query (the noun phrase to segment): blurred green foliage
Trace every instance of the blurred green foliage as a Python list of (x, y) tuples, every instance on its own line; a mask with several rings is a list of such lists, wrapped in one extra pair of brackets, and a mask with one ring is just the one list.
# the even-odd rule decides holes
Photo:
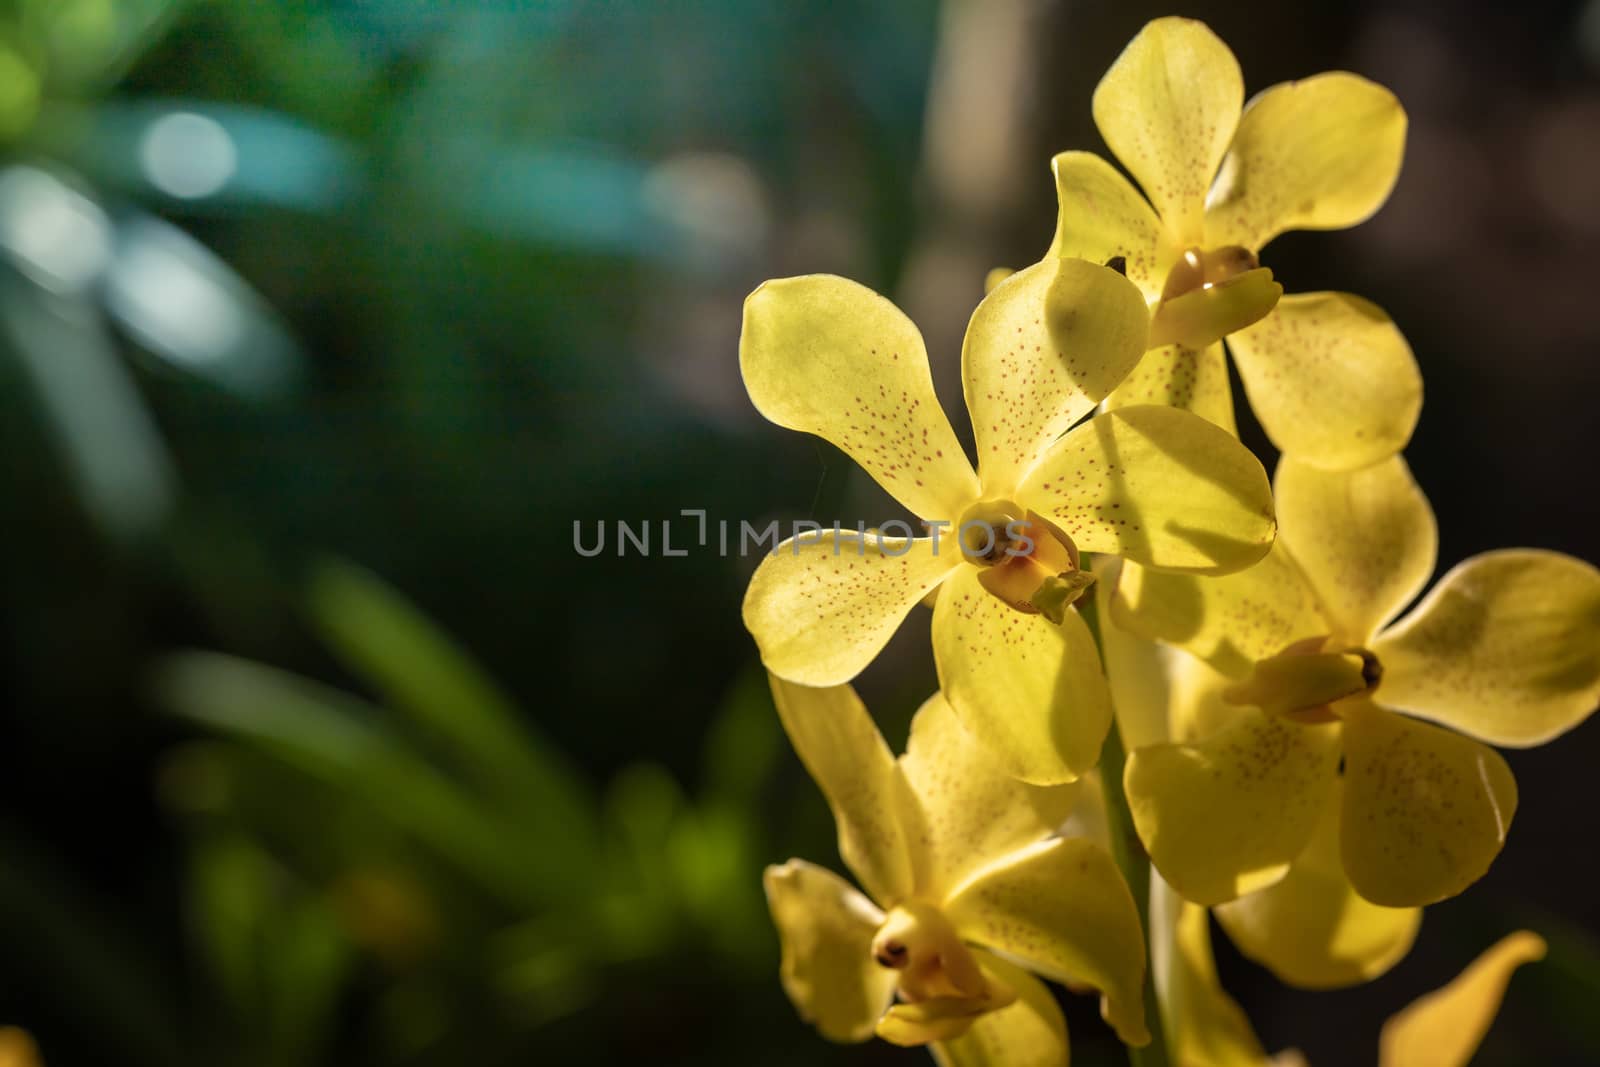
[(383, 709), (300, 677), (215, 653), (189, 653), (167, 661), (157, 684), (166, 704), (227, 740), (198, 742), (175, 754), (165, 771), (166, 797), (191, 823), (196, 932), (243, 1035), (263, 1063), (304, 1062), (320, 1051), (358, 954), (383, 972), (374, 1042), (388, 1061), (421, 1055), (459, 1063), (487, 1045), (505, 1045), (601, 995), (610, 968), (691, 957), (737, 973), (760, 969), (772, 947), (753, 871), (759, 866), (753, 809), (777, 748), (777, 728), (759, 687), (736, 689), (709, 737), (708, 768), (734, 748), (741, 773), (708, 775), (703, 795), (690, 799), (667, 771), (649, 762), (625, 768), (597, 798), (470, 660), (392, 590), (350, 565), (325, 564), (315, 573), (309, 599), (314, 622), (342, 661), (384, 699)]
[[(714, 518), (829, 517), (856, 489), (833, 453), (757, 426), (736, 384), (738, 301), (768, 274), (838, 268), (886, 291), (902, 276), (928, 194), (917, 169), (939, 10), (924, 0), (814, 3), (346, 0), (0, 0), (0, 747), (0, 1021), (30, 1028), (51, 1064), (915, 1062), (921, 1054), (823, 1046), (784, 1001), (758, 884), (763, 862), (835, 855), (828, 811), (783, 743), (737, 610), (745, 560), (574, 557), (572, 521), (654, 520), (702, 507)], [(1379, 1019), (1519, 921), (1552, 936), (1539, 996), (1483, 1053), (1514, 1063), (1525, 1034), (1600, 1057), (1589, 1012), (1600, 978), (1593, 919), (1474, 911), (1437, 908), (1452, 953), (1431, 972), (1265, 1017), (1264, 1032), (1350, 1041), (1348, 1019)], [(1091, 79), (1149, 11), (1042, 5), (1082, 19), (1059, 43), (1071, 115), (1085, 115)], [(1502, 865), (1511, 890), (1558, 891), (1575, 860), (1522, 824)], [(894, 741), (932, 681), (913, 634), (894, 652), (902, 669), (872, 694)], [(1090, 1001), (1070, 998), (1076, 1063), (1114, 1061)], [(1243, 50), (1284, 29), (1276, 22), (1213, 4)], [(1316, 70), (1334, 64), (1259, 42), (1245, 69)], [(1399, 294), (1360, 284), (1397, 314), (1425, 357), (1428, 323)], [(1223, 959), (1227, 986), (1251, 1001), (1240, 961)], [(1447, 538), (1528, 536), (1445, 524)], [(1465, 378), (1435, 375), (1429, 388), (1447, 400)], [(1530, 762), (1529, 791), (1561, 777)]]
[[(707, 485), (703, 472), (728, 439), (678, 403), (637, 339), (664, 270), (743, 287), (765, 216), (752, 172), (729, 151), (787, 151), (799, 130), (772, 121), (824, 61), (850, 115), (886, 134), (874, 152), (909, 170), (932, 33), (923, 5), (851, 5), (882, 51), (852, 54), (827, 32), (847, 11), (749, 11), (732, 2), (677, 5), (168, 2), (29, 0), (0, 8), (0, 484), (5, 513), (6, 744), (21, 770), (4, 781), (6, 862), (0, 866), (1, 1013), (35, 1030), (49, 1062), (228, 1063), (586, 1061), (596, 1048), (674, 1058), (741, 1047), (776, 1020), (801, 1035), (774, 982), (775, 945), (759, 894), (780, 735), (733, 613), (683, 628), (663, 616), (664, 605), (735, 596), (737, 566), (706, 557), (646, 578), (639, 566), (578, 568), (567, 544), (572, 517), (746, 506), (751, 479)], [(328, 549), (401, 575), (535, 702), (514, 701), (405, 597)], [(744, 226), (698, 195), (705, 174), (743, 191)], [(705, 1025), (752, 989), (759, 1005), (708, 1039)], [(813, 801), (802, 835), (825, 846), (832, 832)], [(898, 207), (882, 223), (903, 248), (910, 216)]]

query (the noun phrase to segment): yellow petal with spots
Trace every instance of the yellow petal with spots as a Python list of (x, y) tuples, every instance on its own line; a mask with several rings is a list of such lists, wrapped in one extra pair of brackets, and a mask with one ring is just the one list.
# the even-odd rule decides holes
[(919, 805), (918, 858), (926, 872), (918, 879), (917, 894), (936, 900), (978, 868), (1015, 849), (1035, 842), (1053, 833), (1068, 816), (1079, 791), (1077, 785), (1033, 787), (1005, 773), (985, 748), (962, 726), (942, 694), (935, 694), (916, 712), (900, 767)]
[(954, 569), (965, 565), (958, 545), (952, 537), (917, 539), (828, 531), (791, 538), (762, 560), (751, 580), (743, 602), (743, 622), (758, 644), (763, 663), (773, 674), (805, 685), (828, 686), (849, 681), (871, 662), (910, 611)]
[(1406, 114), (1391, 91), (1351, 73), (1332, 72), (1270, 87), (1247, 104), (1207, 205), (1206, 234), (1208, 246), (1242, 245), (1257, 251), (1277, 234), (1292, 229), (1324, 230), (1351, 227), (1367, 219), (1385, 202), (1399, 175), (1407, 126)]
[(1421, 921), (1421, 908), (1390, 908), (1373, 904), (1356, 894), (1344, 872), (1339, 836), (1341, 814), (1340, 787), (1336, 784), (1314, 836), (1283, 879), (1271, 887), (1215, 908), (1215, 916), (1239, 950), (1290, 986), (1314, 990), (1342, 988), (1366, 982), (1386, 972), (1409, 952)]
[(870, 953), (873, 937), (884, 916), (872, 903), (832, 872), (797, 859), (779, 866), (768, 866), (763, 879), (770, 912), (778, 931), (782, 950), (780, 973), (783, 987), (800, 1016), (828, 1039), (840, 1042), (867, 1041), (894, 993), (895, 972), (878, 965)]
[(1278, 882), (1311, 838), (1331, 790), (1340, 757), (1337, 725), (1303, 725), (1251, 709), (1241, 709), (1232, 725), (1196, 744), (1160, 744), (1139, 749), (1130, 755), (1124, 777), (1125, 790), (1138, 834), (1163, 878), (1189, 900), (1210, 907)]
[(1168, 273), (1182, 251), (1166, 234), (1157, 215), (1140, 193), (1108, 162), (1094, 153), (1075, 151), (1058, 154), (1052, 161), (1058, 196), (1057, 231), (1046, 258), (1075, 257), (1103, 264), (1118, 256), (1124, 257), (1127, 276), (1140, 290), (1148, 302), (1159, 298)]
[(1221, 341), (1198, 350), (1171, 345), (1152, 349), (1145, 354), (1131, 374), (1106, 398), (1106, 411), (1143, 404), (1163, 405), (1190, 411), (1234, 435), (1237, 431), (1225, 354)]
[(921, 518), (953, 520), (978, 496), (977, 479), (935, 395), (922, 337), (908, 318), (889, 301), (858, 283), (825, 274), (768, 281), (746, 298), (739, 360), (746, 388), (757, 410), (777, 425), (821, 436), (841, 449), (873, 476), (892, 496)]
[(1082, 551), (1113, 554), (1147, 566), (1206, 574), (1229, 573), (1253, 564), (1265, 555), (1275, 534), (1271, 493), (1259, 461), (1230, 434), (1195, 414), (1167, 407), (1135, 406), (1097, 415), (1062, 438), (1018, 489), (1017, 502), (1056, 521)]
[(1235, 720), (1240, 706), (1228, 701), (1225, 695), (1236, 682), (1200, 659), (1173, 648), (1168, 663), (1171, 680), (1172, 701), (1170, 711), (1172, 741), (1193, 743), (1204, 739), (1225, 728)]
[(1377, 462), (1402, 450), (1411, 438), (1422, 404), (1422, 379), (1409, 345), (1387, 315), (1377, 306), (1347, 293), (1321, 292), (1285, 296), (1259, 322), (1228, 335), (1227, 342), (1251, 406), (1272, 442), (1283, 452), (1325, 469), (1349, 469)]
[(1121, 575), (1131, 564), (1103, 555), (1094, 560), (1096, 608), (1101, 624), (1099, 637), (1106, 676), (1111, 693), (1115, 719), (1126, 751), (1134, 751), (1146, 745), (1164, 742), (1171, 737), (1170, 712), (1172, 697), (1169, 658), (1178, 654), (1136, 634), (1117, 623), (1112, 608), (1114, 592), (1120, 585)]
[(1361, 470), (1331, 473), (1284, 456), (1275, 476), (1276, 501), (1285, 543), (1315, 591), (1342, 644), (1363, 645), (1425, 586), (1436, 560), (1437, 528), (1430, 506), (1402, 458), (1397, 455)]
[(1346, 767), (1341, 829), (1341, 851), (1352, 886), (1368, 901), (1393, 907), (1427, 905), (1457, 894), (1482, 877), (1502, 847), (1517, 806), (1517, 788), (1509, 767), (1498, 753), (1479, 742), (1426, 723), (1415, 721), (1358, 700), (1339, 705), (1344, 719)]
[(774, 677), (769, 677), (779, 718), (797, 754), (827, 800), (836, 821), (840, 855), (874, 899), (888, 907), (910, 894), (914, 881), (913, 856), (906, 824), (916, 814), (907, 784), (873, 720), (851, 687), (809, 688)]
[(1585, 720), (1600, 702), (1600, 570), (1581, 560), (1545, 550), (1515, 549), (1480, 554), (1453, 568), (1406, 618), (1381, 635), (1373, 645), (1386, 672), (1377, 698), (1382, 704), (1435, 720), (1495, 745), (1530, 746), (1551, 740)]
[(1017, 852), (1003, 862), (992, 865), (952, 893), (942, 910), (962, 938), (1001, 953), (1035, 973), (1054, 980), (1092, 986), (1102, 992), (1102, 1015), (1126, 1044), (1141, 1045), (1149, 1042), (1143, 1012), (1144, 943), (1138, 910), (1114, 862), (1104, 848), (1087, 840), (1056, 838)]
[(1275, 655), (1300, 640), (1329, 634), (1331, 627), (1318, 610), (1315, 594), (1280, 540), (1259, 563), (1234, 574), (1213, 578), (1158, 572), (1125, 563), (1112, 602), (1112, 616), (1117, 625), (1141, 636), (1180, 647), (1234, 678), (1247, 677), (1256, 661)]
[(1238, 124), (1243, 102), (1243, 82), (1238, 63), (1226, 45), (1204, 23), (1170, 16), (1148, 23), (1112, 65), (1095, 90), (1092, 105), (1094, 120), (1108, 146), (1142, 187), (1180, 248), (1203, 243), (1205, 198)]
[(1094, 642), (1078, 614), (1069, 608), (1059, 626), (1042, 616), (1019, 613), (982, 588), (976, 566), (964, 566), (945, 583), (935, 606), (932, 629), (934, 655), (941, 689), (963, 725), (1005, 773), (1041, 786), (1071, 782), (1095, 764), (1111, 719), (1110, 703)]
[(964, 340), (962, 363), (965, 399), (974, 425), (981, 483), (985, 497), (1010, 497), (1021, 478), (1035, 466), (1050, 445), (1116, 387), (1141, 358), (1148, 329), (1148, 312), (1136, 287), (1113, 269), (1079, 259), (1049, 258), (1009, 277), (983, 300), (970, 321)]
[(1004, 1008), (979, 1016), (962, 1037), (929, 1046), (934, 1060), (940, 1067), (1069, 1067), (1069, 1045), (1065, 1020), (1054, 996), (1044, 984), (1025, 971), (987, 953), (978, 953), (984, 970), (1013, 989), (1018, 999)]
[(1264, 1067), (1268, 1060), (1241, 1007), (1222, 989), (1214, 961), (1207, 909), (1186, 901), (1156, 874), (1151, 880), (1151, 920), (1152, 964), (1169, 1042), (1175, 1049), (1174, 1061), (1184, 1067)]
[(1387, 1021), (1380, 1035), (1379, 1067), (1467, 1067), (1499, 1011), (1512, 972), (1524, 964), (1544, 959), (1547, 947), (1543, 939), (1531, 931), (1518, 931), (1502, 939), (1480, 956), (1449, 984), (1417, 1000)]

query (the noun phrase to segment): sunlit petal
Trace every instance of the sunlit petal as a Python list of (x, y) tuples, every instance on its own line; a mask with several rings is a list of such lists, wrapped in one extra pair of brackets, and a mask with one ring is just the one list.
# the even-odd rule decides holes
[(1111, 718), (1110, 703), (1094, 642), (1076, 611), (1068, 608), (1060, 625), (1013, 609), (982, 588), (976, 566), (962, 567), (945, 583), (935, 607), (932, 630), (934, 652), (941, 688), (964, 726), (1006, 772), (1033, 783), (1047, 785), (1072, 781), (1095, 764)]
[(980, 1018), (994, 1009), (986, 999), (942, 997), (911, 1002), (895, 1003), (879, 1020), (876, 1031), (878, 1037), (892, 1044), (904, 1047), (918, 1047), (934, 1042), (952, 1041), (966, 1034)]
[(1010, 277), (984, 298), (969, 323), (963, 348), (964, 393), (976, 436), (981, 484), (986, 497), (1008, 497), (1053, 441), (1085, 415), (1131, 372), (1144, 350), (1149, 318), (1143, 299), (1134, 285), (1110, 268), (1083, 260), (1049, 258)]
[(1169, 233), (1185, 247), (1202, 243), (1205, 197), (1238, 123), (1243, 101), (1243, 80), (1237, 61), (1224, 43), (1203, 23), (1171, 16), (1148, 23), (1122, 53), (1102, 79), (1093, 96), (1094, 119), (1107, 145), (1138, 181), (1159, 212)]
[(1271, 887), (1217, 907), (1214, 912), (1229, 937), (1245, 955), (1268, 968), (1284, 983), (1304, 989), (1333, 989), (1359, 984), (1384, 974), (1410, 950), (1422, 918), (1421, 908), (1384, 908), (1359, 897), (1345, 875), (1340, 852), (1339, 831), (1341, 806), (1337, 784), (1312, 840), (1283, 879)]
[(878, 965), (871, 955), (871, 941), (884, 916), (872, 903), (833, 873), (799, 859), (765, 869), (764, 881), (769, 908), (780, 937), (782, 952), (780, 971), (783, 987), (802, 1018), (816, 1026), (823, 1036), (842, 1043), (868, 1040), (893, 994), (895, 972)]
[(905, 754), (899, 762), (920, 807), (918, 857), (926, 869), (917, 892), (937, 899), (985, 863), (1055, 832), (1071, 811), (1078, 786), (1033, 787), (1003, 772), (994, 757), (962, 726), (942, 694), (934, 694), (914, 716)]
[(944, 912), (963, 938), (1002, 953), (1043, 977), (1096, 987), (1102, 994), (1102, 1014), (1127, 1044), (1142, 1045), (1149, 1041), (1142, 1010), (1144, 944), (1138, 910), (1114, 862), (1103, 848), (1087, 840), (1057, 838), (1015, 853), (1007, 861), (990, 866), (954, 892), (945, 903)]
[(1567, 731), (1588, 717), (1600, 702), (1600, 571), (1584, 561), (1549, 551), (1517, 549), (1480, 554), (1453, 568), (1407, 617), (1381, 635), (1373, 645), (1386, 672), (1377, 698), (1382, 704), (1430, 718), (1494, 744), (1518, 746), (1541, 744)]
[(747, 390), (758, 411), (776, 424), (822, 437), (846, 452), (900, 502), (924, 519), (954, 519), (978, 494), (977, 480), (935, 396), (922, 337), (910, 320), (888, 300), (854, 282), (824, 274), (768, 281), (746, 298), (739, 361)]
[(1276, 533), (1270, 489), (1259, 461), (1230, 434), (1195, 414), (1167, 407), (1137, 405), (1096, 416), (1061, 438), (1018, 490), (1017, 502), (1057, 521), (1082, 551), (1115, 554), (1147, 566), (1208, 574), (1231, 573), (1264, 557)]
[(1509, 767), (1496, 751), (1470, 738), (1378, 708), (1364, 701), (1342, 701), (1346, 763), (1340, 846), (1351, 883), (1366, 900), (1393, 907), (1429, 904), (1457, 894), (1482, 877), (1502, 847), (1517, 806), (1517, 788)]
[(1241, 1007), (1221, 987), (1214, 962), (1207, 909), (1184, 900), (1157, 875), (1152, 875), (1150, 912), (1152, 959), (1156, 987), (1170, 1044), (1175, 1046), (1175, 1062), (1185, 1067), (1265, 1067), (1268, 1060)]
[(978, 953), (984, 970), (1008, 985), (1017, 994), (1017, 1000), (1008, 1006), (980, 1016), (962, 1037), (930, 1046), (934, 1061), (944, 1067), (1069, 1067), (1069, 1047), (1065, 1020), (1053, 994), (1044, 984), (1025, 971), (987, 953)]
[(888, 907), (909, 894), (913, 887), (913, 855), (906, 826), (911, 800), (906, 782), (871, 717), (851, 687), (809, 688), (774, 677), (769, 677), (779, 717), (798, 756), (827, 799), (837, 826), (840, 854), (873, 898)]
[(1375, 305), (1347, 293), (1319, 292), (1283, 296), (1272, 311), (1253, 325), (1229, 334), (1227, 341), (1250, 404), (1273, 443), (1285, 453), (1325, 469), (1349, 469), (1377, 462), (1405, 448), (1415, 427), (1422, 403), (1422, 379), (1409, 345), (1389, 317)]
[(1298, 81), (1279, 84), (1260, 93), (1247, 104), (1207, 205), (1206, 234), (1209, 245), (1239, 245), (1258, 250), (1280, 232), (1295, 229), (1324, 230), (1351, 227), (1371, 216), (1387, 198), (1399, 174), (1407, 125), (1405, 112), (1391, 91), (1349, 72), (1331, 72)]
[(1259, 267), (1243, 271), (1228, 279), (1171, 294), (1164, 299), (1153, 314), (1148, 341), (1151, 348), (1176, 344), (1192, 349), (1204, 349), (1261, 321), (1277, 306), (1284, 293), (1282, 284), (1275, 280), (1270, 268)]
[(1235, 722), (1239, 713), (1239, 705), (1226, 699), (1225, 693), (1236, 684), (1236, 680), (1218, 671), (1199, 658), (1169, 646), (1162, 646), (1170, 650), (1165, 662), (1171, 696), (1169, 714), (1172, 741), (1183, 743), (1194, 743), (1210, 737)]
[(1449, 984), (1420, 998), (1387, 1021), (1380, 1035), (1379, 1067), (1466, 1067), (1497, 1015), (1512, 973), (1520, 966), (1544, 958), (1547, 946), (1543, 939), (1530, 931), (1518, 931), (1502, 939), (1482, 954)]
[(1234, 677), (1246, 676), (1256, 661), (1276, 654), (1298, 641), (1330, 633), (1330, 625), (1319, 612), (1313, 591), (1280, 539), (1260, 562), (1234, 574), (1213, 578), (1158, 572), (1125, 563), (1112, 602), (1112, 617), (1118, 626), (1145, 637), (1178, 646)]
[(827, 531), (787, 540), (761, 562), (751, 580), (743, 602), (743, 622), (758, 644), (764, 665), (776, 675), (804, 684), (823, 687), (852, 679), (878, 654), (910, 610), (954, 569), (965, 565), (960, 549), (952, 537), (916, 539)]
[(1237, 431), (1225, 354), (1219, 342), (1198, 350), (1172, 345), (1151, 349), (1106, 400), (1106, 411), (1143, 404), (1163, 405), (1191, 411), (1236, 436)]
[(1339, 759), (1338, 726), (1297, 724), (1253, 709), (1241, 709), (1232, 725), (1196, 744), (1161, 744), (1138, 749), (1130, 755), (1125, 776), (1126, 793), (1138, 834), (1163, 878), (1189, 900), (1205, 905), (1219, 904), (1279, 881), (1311, 838), (1330, 794)]
[(1130, 751), (1171, 738), (1170, 709), (1173, 698), (1169, 659), (1178, 654), (1119, 625), (1113, 615), (1113, 596), (1121, 581), (1120, 575), (1131, 565), (1125, 561), (1103, 556), (1094, 561), (1096, 607), (1101, 624), (1100, 635), (1102, 659), (1112, 698), (1115, 718), (1124, 747)]
[(1182, 250), (1166, 234), (1157, 215), (1145, 199), (1114, 166), (1095, 153), (1076, 151), (1060, 153), (1051, 161), (1058, 193), (1058, 217), (1056, 234), (1047, 257), (1077, 257), (1102, 264), (1118, 256), (1124, 257), (1127, 276), (1150, 301), (1159, 297), (1168, 272)]
[(1361, 645), (1422, 590), (1433, 570), (1437, 547), (1437, 529), (1431, 508), (1401, 457), (1396, 456), (1364, 469), (1330, 473), (1286, 457), (1280, 461), (1274, 483), (1283, 539), (1343, 641)]

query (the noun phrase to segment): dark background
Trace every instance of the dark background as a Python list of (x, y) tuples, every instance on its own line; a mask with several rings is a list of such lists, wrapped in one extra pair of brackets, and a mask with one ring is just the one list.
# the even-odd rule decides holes
[[(796, 1019), (776, 981), (777, 949), (758, 890), (760, 865), (799, 854), (837, 867), (827, 809), (780, 737), (737, 606), (752, 562), (697, 549), (684, 558), (577, 557), (571, 524), (670, 519), (687, 507), (727, 520), (882, 517), (882, 496), (838, 452), (762, 423), (743, 394), (735, 359), (742, 297), (765, 277), (831, 270), (891, 294), (925, 330), (940, 392), (960, 431), (958, 340), (987, 268), (1036, 260), (1053, 232), (1052, 152), (1100, 145), (1088, 99), (1105, 67), (1157, 7), (1087, 3), (510, 3), (11, 0), (0, 5), (0, 846), (0, 1022), (25, 1026), (57, 1064), (917, 1062), (923, 1053), (827, 1047)], [(1264, 257), (1290, 291), (1344, 288), (1379, 302), (1409, 337), (1426, 378), (1427, 404), (1408, 456), (1441, 521), (1441, 569), (1485, 548), (1534, 544), (1600, 560), (1595, 397), (1600, 394), (1600, 3), (1251, 3), (1189, 4), (1239, 55), (1248, 92), (1327, 69), (1353, 69), (1394, 89), (1411, 115), (1405, 170), (1387, 208), (1355, 231), (1284, 236)], [(1492, 872), (1464, 897), (1429, 909), (1416, 951), (1379, 982), (1334, 995), (1287, 991), (1217, 938), (1222, 973), (1271, 1050), (1296, 1045), (1321, 1065), (1370, 1062), (1381, 1020), (1514, 927), (1549, 938), (1550, 959), (1521, 973), (1477, 1063), (1600, 1062), (1600, 945), (1593, 789), (1600, 728), (1591, 722), (1545, 748), (1508, 754), (1522, 792), (1514, 833)], [(934, 680), (919, 612), (860, 683), (894, 744)], [(1118, 1062), (1088, 998), (1068, 998), (1076, 1062)]]

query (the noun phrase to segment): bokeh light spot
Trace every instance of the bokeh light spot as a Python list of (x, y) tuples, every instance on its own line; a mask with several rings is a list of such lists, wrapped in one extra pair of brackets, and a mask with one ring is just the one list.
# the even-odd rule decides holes
[(199, 199), (213, 195), (225, 187), (237, 171), (237, 151), (231, 135), (218, 122), (205, 116), (188, 112), (178, 112), (164, 116), (152, 123), (142, 139), (140, 157), (148, 180), (163, 193), (182, 199)]

